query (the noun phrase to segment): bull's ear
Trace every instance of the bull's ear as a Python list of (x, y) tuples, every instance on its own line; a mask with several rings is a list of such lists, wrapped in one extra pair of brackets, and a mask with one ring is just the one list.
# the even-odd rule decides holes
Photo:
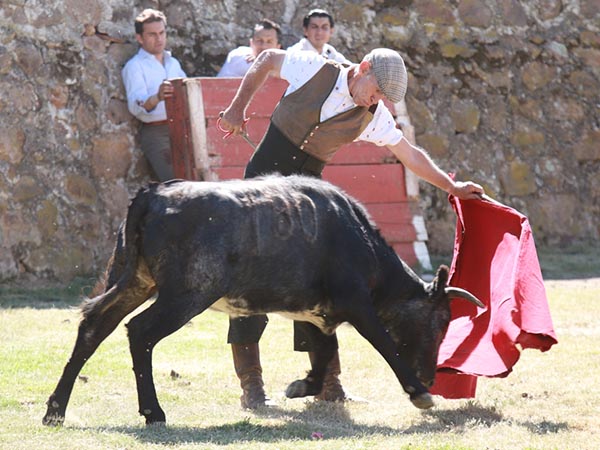
[(445, 265), (441, 265), (438, 269), (435, 278), (432, 283), (433, 283), (433, 292), (443, 291), (447, 285), (449, 274), (449, 268)]

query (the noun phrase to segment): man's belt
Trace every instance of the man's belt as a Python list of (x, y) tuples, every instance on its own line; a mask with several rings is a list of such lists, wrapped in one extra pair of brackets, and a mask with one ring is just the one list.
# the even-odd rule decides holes
[(168, 125), (168, 120), (161, 120), (163, 121), (145, 122), (144, 121), (144, 125), (149, 126), (155, 126)]

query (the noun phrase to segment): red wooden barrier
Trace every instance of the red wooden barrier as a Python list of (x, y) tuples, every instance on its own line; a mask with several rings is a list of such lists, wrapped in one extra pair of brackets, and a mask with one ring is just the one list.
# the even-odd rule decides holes
[[(167, 102), (175, 175), (180, 178), (203, 180), (222, 180), (242, 177), (246, 165), (253, 151), (252, 147), (239, 136), (232, 136), (225, 140), (216, 125), (219, 112), (226, 108), (235, 94), (241, 80), (237, 78), (216, 78), (200, 77), (172, 80), (176, 94)], [(427, 267), (429, 260), (424, 242), (426, 235), (424, 228), (416, 230), (415, 223), (422, 223), (422, 218), (416, 221), (414, 211), (418, 211), (414, 183), (406, 182), (410, 176), (387, 149), (363, 142), (349, 144), (339, 150), (323, 172), (323, 178), (341, 187), (364, 204), (386, 239), (395, 250), (408, 264), (413, 265), (418, 262)], [(268, 126), (271, 113), (287, 87), (287, 82), (271, 77), (255, 95), (247, 110), (250, 120), (247, 125), (248, 135), (255, 144), (259, 143)]]

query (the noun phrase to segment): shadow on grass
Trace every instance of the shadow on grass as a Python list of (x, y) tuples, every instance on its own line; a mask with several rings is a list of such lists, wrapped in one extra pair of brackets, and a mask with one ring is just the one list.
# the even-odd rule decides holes
[[(385, 437), (397, 435), (415, 435), (450, 432), (455, 433), (475, 427), (490, 427), (496, 423), (502, 422), (503, 418), (494, 408), (485, 408), (471, 404), (457, 410), (437, 410), (424, 412), (421, 421), (405, 429), (401, 429), (382, 425), (367, 425), (354, 422), (344, 405), (327, 403), (311, 402), (300, 412), (287, 411), (278, 407), (255, 412), (259, 416), (265, 418), (274, 418), (287, 420), (285, 424), (266, 425), (254, 423), (251, 418), (222, 425), (203, 427), (168, 425), (154, 425), (146, 427), (126, 427), (98, 428), (99, 432), (113, 432), (132, 436), (138, 441), (150, 444), (172, 445), (206, 443), (221, 445), (254, 442), (269, 443), (287, 441), (327, 440), (344, 438)], [(556, 433), (569, 428), (566, 423), (551, 423), (543, 420), (543, 423), (526, 422), (518, 425), (525, 427), (531, 432), (541, 434)]]

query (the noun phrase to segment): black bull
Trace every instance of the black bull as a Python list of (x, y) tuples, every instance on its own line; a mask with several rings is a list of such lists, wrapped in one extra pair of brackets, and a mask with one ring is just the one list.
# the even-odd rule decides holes
[[(434, 404), (427, 389), (434, 381), (438, 349), (450, 321), (449, 298), (458, 296), (479, 302), (467, 292), (447, 286), (448, 268), (441, 266), (433, 283), (426, 284), (401, 260), (381, 236), (360, 204), (330, 184), (313, 178), (272, 176), (260, 179), (219, 182), (190, 182), (178, 180), (141, 189), (130, 204), (126, 220), (119, 232), (115, 249), (108, 267), (105, 292), (82, 303), (82, 316), (74, 349), (54, 392), (49, 398), (43, 424), (58, 425), (63, 423), (66, 409), (77, 375), (100, 344), (128, 314), (157, 293), (156, 301), (127, 324), (129, 341), (138, 393), (139, 411), (147, 423), (164, 422), (166, 418), (157, 398), (152, 375), (152, 350), (159, 341), (179, 329), (195, 316), (212, 307), (234, 316), (261, 313), (280, 313), (288, 317), (313, 323), (329, 337), (342, 322), (349, 322), (384, 357), (415, 406), (427, 409)], [(335, 350), (333, 343), (319, 349), (308, 376), (289, 385), (285, 394), (291, 398), (318, 394), (321, 390), (326, 367)]]

